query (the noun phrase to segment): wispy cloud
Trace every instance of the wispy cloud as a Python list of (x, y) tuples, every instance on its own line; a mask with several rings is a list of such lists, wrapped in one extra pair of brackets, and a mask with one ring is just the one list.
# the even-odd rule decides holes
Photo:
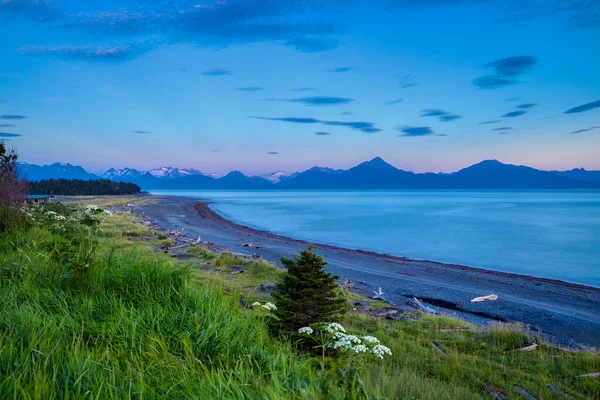
[(322, 136), (328, 136), (332, 134), (329, 132), (317, 131), (319, 132), (314, 132), (315, 135)]
[(446, 122), (458, 119), (462, 117), (461, 115), (455, 114), (439, 109), (423, 109), (425, 110), (421, 110), (421, 117), (437, 117), (440, 121), (445, 122)]
[(521, 97), (513, 97), (505, 99), (505, 101), (510, 102), (512, 102), (517, 101), (521, 99)]
[(0, 128), (13, 127), (17, 126), (16, 125), (12, 124), (0, 124)]
[(489, 121), (484, 121), (479, 124), (493, 124), (501, 122), (501, 120), (487, 120)]
[(151, 132), (142, 130), (133, 130), (132, 133), (143, 135), (148, 134), (152, 133)]
[(397, 104), (402, 102), (404, 100), (401, 98), (397, 98), (397, 99), (389, 101), (384, 103), (384, 105), (392, 105)]
[(219, 68), (213, 68), (207, 70), (202, 73), (202, 75), (207, 76), (223, 76), (232, 75), (232, 73), (230, 70)]
[(500, 76), (494, 75), (485, 75), (472, 80), (473, 85), (481, 89), (490, 89), (517, 84), (520, 82), (518, 81)]
[(252, 118), (266, 120), (286, 122), (302, 124), (320, 124), (328, 126), (336, 126), (345, 127), (365, 133), (375, 133), (381, 131), (381, 129), (375, 127), (375, 123), (363, 121), (341, 121), (321, 120), (313, 118), (293, 117), (281, 117), (277, 118), (269, 117), (249, 117)]
[(537, 103), (525, 103), (517, 106), (517, 108), (524, 109), (530, 109), (537, 106), (539, 104)]
[(600, 126), (593, 126), (588, 128), (582, 129), (577, 130), (575, 131), (569, 133), (571, 134), (576, 134), (586, 132), (593, 130), (600, 129)]
[(518, 110), (520, 111), (515, 111), (509, 112), (503, 115), (502, 117), (505, 118), (518, 117), (523, 115), (527, 113), (527, 111)]
[(498, 133), (499, 134), (506, 134), (513, 130), (513, 128), (511, 127), (499, 127), (491, 130), (494, 131)]
[(335, 68), (326, 70), (326, 72), (330, 72), (339, 73), (347, 72), (352, 70), (356, 68), (354, 67), (337, 67), (339, 68)]
[(340, 115), (346, 116), (350, 116), (354, 115), (354, 113), (352, 112), (345, 111), (347, 112), (341, 112)]
[(26, 116), (20, 115), (13, 115), (7, 114), (9, 115), (0, 115), (0, 119), (18, 120), (22, 120), (27, 118)]
[(250, 92), (252, 92), (259, 91), (263, 89), (262, 87), (240, 87), (236, 89), (239, 91)]
[(331, 50), (335, 49), (338, 45), (337, 41), (331, 38), (327, 37), (321, 37), (310, 36), (306, 37), (299, 37), (294, 39), (288, 40), (285, 44), (292, 47), (297, 50), (303, 52), (322, 52)]
[(298, 88), (290, 89), (290, 91), (297, 92), (303, 92), (316, 91), (319, 89), (312, 87), (302, 87)]
[(347, 104), (353, 102), (354, 100), (349, 98), (328, 96), (311, 96), (307, 97), (303, 97), (299, 98), (287, 99), (284, 101), (299, 103), (312, 106), (323, 106), (334, 105)]
[(398, 79), (399, 86), (402, 88), (408, 88), (413, 87), (417, 85), (415, 77), (411, 75), (403, 75), (405, 76), (400, 76)]
[(277, 155), (280, 153), (276, 151), (271, 151), (266, 153), (268, 155)]
[(34, 46), (24, 46), (18, 49), (21, 54), (36, 55), (50, 55), (68, 59), (107, 61), (124, 61), (136, 56), (140, 49), (135, 49), (130, 46), (96, 47), (64, 45), (56, 46), (32, 45)]
[(572, 108), (564, 112), (566, 114), (571, 114), (589, 111), (600, 107), (600, 100), (599, 100)]
[(533, 68), (537, 61), (536, 57), (530, 56), (514, 56), (493, 61), (484, 65), (484, 67), (490, 69), (497, 74), (503, 76), (518, 76), (528, 71)]
[(23, 136), (21, 134), (9, 133), (4, 132), (0, 132), (0, 138), (8, 138), (19, 137)]
[(20, 18), (31, 21), (40, 22), (53, 22), (63, 17), (63, 14), (58, 11), (54, 6), (54, 1), (46, 0), (2, 0), (0, 3), (0, 16), (6, 16), (10, 18)]
[(486, 75), (476, 78), (472, 81), (473, 85), (482, 89), (491, 89), (516, 84), (520, 82), (513, 78), (531, 70), (537, 62), (537, 58), (532, 56), (516, 56), (496, 60), (483, 65), (484, 68), (492, 71), (492, 74)]
[(402, 134), (398, 137), (414, 137), (434, 135), (435, 133), (431, 127), (421, 127), (405, 126), (401, 126), (397, 128)]

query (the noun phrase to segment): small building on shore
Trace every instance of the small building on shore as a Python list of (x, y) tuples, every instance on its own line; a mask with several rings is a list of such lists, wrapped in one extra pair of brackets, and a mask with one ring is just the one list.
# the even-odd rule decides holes
[(52, 195), (47, 195), (31, 194), (27, 196), (27, 202), (28, 204), (39, 205), (43, 205), (48, 203), (52, 203), (52, 199), (56, 196)]

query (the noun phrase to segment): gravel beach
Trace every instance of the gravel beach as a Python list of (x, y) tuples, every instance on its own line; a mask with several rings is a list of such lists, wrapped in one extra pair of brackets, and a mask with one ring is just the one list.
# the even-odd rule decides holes
[[(591, 287), (559, 281), (423, 260), (416, 260), (358, 250), (341, 248), (324, 244), (315, 244), (315, 252), (326, 258), (328, 271), (354, 282), (354, 291), (366, 297), (372, 296), (374, 291), (381, 287), (387, 299), (402, 309), (414, 295), (442, 314), (461, 318), (480, 325), (486, 325), (493, 321), (522, 323), (530, 327), (532, 333), (539, 334), (547, 341), (555, 341), (559, 346), (584, 347), (600, 347), (600, 288)], [(291, 256), (307, 246), (308, 242), (285, 237), (239, 225), (223, 218), (210, 209), (210, 202), (190, 198), (171, 196), (153, 196), (153, 203), (137, 209), (137, 213), (166, 229), (184, 229), (187, 236), (211, 243), (213, 248), (260, 257), (279, 265), (279, 256)], [(490, 294), (498, 295), (498, 300), (475, 303), (469, 302), (473, 298)]]

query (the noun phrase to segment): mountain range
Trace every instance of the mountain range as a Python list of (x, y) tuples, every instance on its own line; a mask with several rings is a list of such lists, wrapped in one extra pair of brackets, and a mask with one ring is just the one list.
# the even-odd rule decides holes
[(41, 166), (24, 163), (19, 164), (20, 177), (33, 181), (45, 179), (104, 179), (136, 183), (146, 190), (207, 189), (600, 189), (600, 171), (589, 171), (581, 168), (564, 171), (544, 171), (525, 166), (520, 166), (502, 163), (496, 160), (486, 160), (452, 173), (417, 173), (401, 170), (386, 162), (380, 156), (345, 170), (338, 170), (322, 167), (313, 167), (307, 170), (290, 174), (281, 171), (257, 176), (247, 176), (239, 171), (233, 171), (220, 177), (206, 175), (197, 170), (166, 167), (143, 171), (130, 168), (116, 169), (112, 168), (97, 174), (89, 172), (80, 166), (62, 163)]

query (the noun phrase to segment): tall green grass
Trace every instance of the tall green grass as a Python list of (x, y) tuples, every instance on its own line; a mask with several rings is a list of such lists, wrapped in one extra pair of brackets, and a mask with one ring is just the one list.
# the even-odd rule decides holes
[(123, 252), (104, 246), (94, 268), (75, 273), (51, 258), (44, 250), (53, 237), (47, 230), (36, 228), (29, 231), (1, 238), (2, 279), (0, 283), (0, 331), (3, 336), (0, 352), (0, 398), (30, 399), (193, 398), (203, 399), (230, 398), (319, 398), (325, 394), (314, 382), (318, 377), (309, 359), (302, 359), (295, 355), (289, 344), (271, 340), (261, 316), (238, 309), (237, 296), (226, 295), (220, 288), (192, 287), (188, 285), (189, 271), (164, 259), (148, 257), (145, 251), (136, 248)]

